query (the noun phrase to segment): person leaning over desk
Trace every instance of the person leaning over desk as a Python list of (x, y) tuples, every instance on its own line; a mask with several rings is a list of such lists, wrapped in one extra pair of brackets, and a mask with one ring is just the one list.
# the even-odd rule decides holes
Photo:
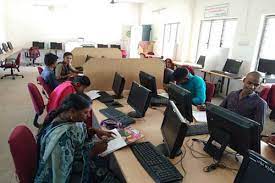
[(190, 91), (192, 98), (192, 103), (195, 105), (200, 105), (205, 103), (206, 99), (206, 86), (204, 81), (201, 77), (194, 75), (193, 75), (189, 72), (187, 68), (183, 67), (180, 67), (175, 70), (173, 74), (173, 78), (178, 86), (179, 86), (189, 91)]
[[(38, 155), (38, 166), (34, 183), (51, 182), (55, 183), (76, 182), (84, 183), (97, 182), (108, 182), (112, 183), (119, 182), (108, 169), (106, 160), (97, 155), (107, 150), (107, 139), (115, 135), (114, 133), (92, 128), (87, 128), (84, 122), (90, 114), (90, 108), (91, 102), (79, 95), (75, 94), (71, 94), (65, 99), (60, 107), (56, 110), (51, 112), (48, 119), (50, 122), (40, 130), (37, 141), (39, 150)], [(93, 140), (94, 134), (101, 140), (97, 141)]]
[(55, 69), (55, 74), (56, 78), (59, 82), (63, 82), (67, 80), (71, 77), (73, 77), (77, 75), (78, 73), (82, 73), (74, 68), (71, 64), (73, 57), (72, 53), (70, 52), (65, 52), (63, 56), (63, 62), (58, 63)]
[(254, 72), (249, 72), (243, 80), (243, 88), (239, 90), (231, 92), (223, 101), (220, 105), (221, 106), (232, 111), (237, 113), (243, 116), (251, 119), (257, 122), (261, 125), (261, 131), (263, 130), (263, 126), (265, 121), (267, 109), (267, 104), (255, 91), (257, 87), (259, 87), (260, 84), (262, 80), (260, 73), (256, 71), (252, 71)]

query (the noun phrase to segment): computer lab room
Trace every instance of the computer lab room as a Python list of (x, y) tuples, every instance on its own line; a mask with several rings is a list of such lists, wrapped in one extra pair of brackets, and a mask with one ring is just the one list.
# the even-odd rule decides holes
[(174, 182), (197, 183), (275, 183), (275, 0), (19, 0), (0, 0), (0, 163), (0, 183), (170, 183)]

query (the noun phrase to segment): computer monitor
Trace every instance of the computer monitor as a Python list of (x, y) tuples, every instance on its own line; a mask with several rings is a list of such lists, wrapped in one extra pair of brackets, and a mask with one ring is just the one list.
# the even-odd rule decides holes
[(205, 56), (203, 56), (201, 55), (198, 60), (197, 63), (197, 64), (202, 65), (202, 69), (204, 67), (205, 61)]
[(246, 156), (249, 148), (250, 149), (260, 153), (260, 124), (254, 121), (222, 107), (212, 104), (208, 103), (206, 109), (208, 129), (209, 131), (210, 137), (207, 143), (204, 148), (205, 151), (215, 159), (219, 161), (222, 156), (223, 152), (227, 146), (227, 145), (241, 155)]
[(119, 45), (111, 44), (110, 47), (112, 48), (116, 48), (121, 49), (121, 46)]
[(173, 75), (174, 71), (173, 70), (169, 68), (165, 68), (164, 71), (163, 84), (169, 84), (172, 80), (173, 82)]
[(2, 49), (6, 52), (10, 51), (9, 50), (8, 47), (6, 43), (2, 43)]
[(97, 44), (97, 47), (100, 48), (108, 48), (108, 45), (101, 44)]
[(169, 99), (170, 100), (174, 101), (176, 105), (183, 117), (189, 121), (190, 123), (193, 122), (192, 107), (192, 100), (191, 93), (187, 90), (173, 83), (170, 83), (168, 87), (168, 91)]
[(124, 88), (125, 82), (125, 78), (123, 76), (116, 72), (114, 78), (112, 88), (113, 92), (114, 90), (115, 96), (114, 94), (113, 98), (118, 99), (119, 99), (123, 98), (122, 93)]
[(0, 49), (0, 54), (3, 54), (3, 52), (1, 48)]
[(172, 159), (181, 154), (181, 148), (188, 128), (185, 120), (178, 109), (173, 101), (169, 101), (166, 110), (164, 114), (164, 118), (161, 127), (161, 132), (163, 137), (163, 141), (164, 143), (157, 146), (157, 149), (164, 155)]
[(266, 183), (270, 183), (275, 182), (275, 165), (261, 156), (257, 153), (253, 151), (249, 150), (248, 155), (249, 156), (244, 157), (244, 159), (239, 170), (237, 175), (234, 181), (234, 183), (259, 183), (261, 182)]
[(11, 42), (9, 41), (8, 40), (7, 44), (10, 50), (13, 50), (13, 46)]
[(36, 47), (40, 49), (44, 49), (44, 42), (41, 42), (33, 41), (32, 44), (33, 47)]
[(135, 111), (128, 113), (129, 116), (135, 118), (139, 118), (144, 117), (145, 114), (149, 106), (151, 98), (150, 97), (150, 90), (146, 88), (134, 81), (132, 84), (130, 91), (130, 93), (128, 97), (127, 102)]
[(275, 74), (275, 60), (272, 60), (260, 58), (259, 61), (258, 67), (258, 71), (261, 72), (266, 73), (268, 75)]
[(242, 61), (238, 61), (233, 59), (227, 59), (225, 64), (223, 68), (223, 71), (226, 72), (232, 73), (234, 74), (238, 74), (241, 66), (242, 65)]
[(143, 71), (140, 71), (139, 74), (140, 84), (151, 91), (151, 97), (156, 97), (158, 95), (157, 92), (156, 80), (155, 77)]
[(50, 42), (50, 49), (61, 50), (62, 50), (62, 43), (52, 42)]

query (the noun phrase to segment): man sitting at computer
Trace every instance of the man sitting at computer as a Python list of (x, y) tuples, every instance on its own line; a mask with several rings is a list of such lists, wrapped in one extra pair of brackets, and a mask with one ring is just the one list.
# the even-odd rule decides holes
[(177, 85), (181, 86), (181, 87), (190, 91), (192, 96), (192, 103), (195, 105), (200, 105), (205, 103), (206, 97), (206, 86), (204, 81), (201, 77), (194, 75), (193, 75), (189, 72), (187, 68), (183, 67), (176, 69), (173, 74), (174, 80), (175, 80)]
[(261, 124), (262, 128), (262, 131), (266, 115), (267, 105), (265, 101), (257, 94), (255, 92), (256, 88), (260, 85), (261, 79), (261, 75), (257, 71), (253, 71), (253, 72), (248, 73), (244, 79), (243, 80), (243, 89), (236, 91), (231, 92), (224, 100), (220, 105), (221, 106), (239, 114), (246, 117), (251, 119)]
[(41, 74), (42, 77), (45, 81), (51, 88), (53, 91), (59, 84), (59, 83), (56, 78), (54, 72), (54, 70), (56, 66), (56, 64), (58, 57), (57, 55), (51, 53), (47, 53), (44, 58), (44, 62), (46, 66)]
[(55, 69), (55, 71), (56, 79), (61, 82), (62, 82), (70, 78), (70, 77), (74, 77), (77, 73), (81, 73), (81, 72), (77, 70), (73, 67), (71, 66), (71, 62), (73, 58), (73, 56), (71, 52), (65, 52), (63, 56), (63, 62), (58, 63)]

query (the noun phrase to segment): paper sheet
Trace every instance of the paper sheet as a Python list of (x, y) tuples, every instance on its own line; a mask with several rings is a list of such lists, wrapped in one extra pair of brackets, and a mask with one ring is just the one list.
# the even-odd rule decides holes
[(112, 129), (114, 130), (110, 130), (116, 134), (116, 135), (115, 139), (112, 140), (108, 142), (108, 145), (107, 150), (100, 154), (100, 156), (105, 156), (125, 146), (127, 146), (126, 142), (125, 141), (122, 137), (117, 130), (118, 129)]
[(193, 112), (192, 110), (193, 116), (197, 122), (207, 122), (206, 111), (197, 111), (193, 110)]
[(101, 96), (98, 94), (98, 90), (92, 90), (88, 92), (85, 93), (90, 97), (91, 100), (93, 100), (97, 98)]

